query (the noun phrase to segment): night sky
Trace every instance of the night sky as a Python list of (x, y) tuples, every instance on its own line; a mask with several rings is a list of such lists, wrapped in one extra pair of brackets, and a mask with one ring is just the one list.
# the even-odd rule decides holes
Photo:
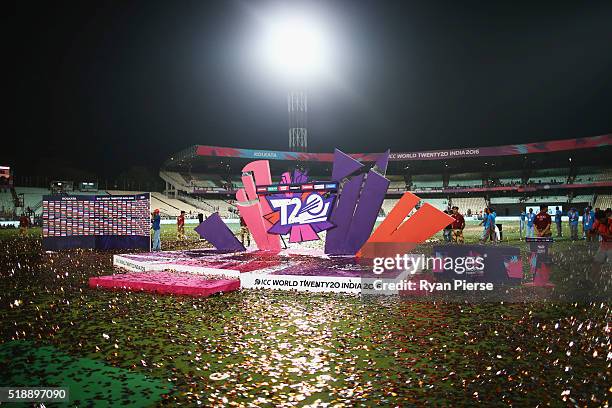
[[(348, 152), (393, 150), (398, 151), (520, 143), (612, 133), (612, 1), (603, 2), (467, 2), (349, 1), (309, 2), (305, 5), (287, 1), (281, 5), (316, 11), (331, 29), (336, 55), (332, 68), (336, 79), (308, 84), (310, 102), (309, 123), (310, 151), (330, 151), (337, 146)], [(146, 1), (19, 2), (4, 36), (15, 44), (16, 96), (15, 134), (4, 132), (0, 160), (22, 174), (32, 173), (39, 162), (51, 161), (80, 168), (103, 176), (117, 174), (132, 165), (158, 166), (173, 153), (194, 144), (288, 150), (286, 85), (259, 67), (250, 44), (259, 29), (254, 15), (274, 9), (278, 4), (252, 1)]]

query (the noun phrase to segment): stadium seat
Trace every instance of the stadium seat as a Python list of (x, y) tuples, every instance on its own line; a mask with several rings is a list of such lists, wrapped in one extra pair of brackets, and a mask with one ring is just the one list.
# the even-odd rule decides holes
[(577, 195), (572, 198), (570, 202), (573, 203), (584, 203), (593, 204), (593, 194), (590, 194), (586, 195)]
[(24, 208), (28, 208), (28, 207), (34, 211), (35, 215), (39, 215), (42, 214), (42, 196), (50, 194), (49, 189), (36, 187), (15, 187), (15, 192), (19, 195), (23, 194), (24, 204)]
[(480, 186), (483, 184), (481, 175), (477, 173), (465, 173), (463, 174), (455, 174), (451, 175), (449, 180), (448, 187), (471, 187)]
[(487, 205), (484, 197), (469, 197), (457, 198), (453, 197), (451, 200), (451, 205), (459, 207), (459, 211), (465, 215), (469, 209), (473, 213), (477, 212), (485, 208)]
[(449, 204), (448, 200), (446, 199), (430, 198), (425, 198), (420, 202), (425, 203), (427, 203), (442, 211), (446, 210)]
[(13, 217), (15, 210), (13, 198), (11, 193), (9, 189), (5, 190), (0, 190), (0, 219), (9, 219)]
[(489, 200), (492, 205), (497, 204), (517, 204), (521, 202), (521, 197), (493, 197)]
[(574, 181), (575, 183), (580, 184), (587, 184), (591, 183), (600, 182), (612, 181), (612, 169), (596, 170), (598, 169), (589, 169), (579, 172)]
[(612, 208), (612, 195), (598, 195), (594, 205), (594, 208), (599, 208), (603, 210), (608, 208)]
[(392, 210), (399, 200), (400, 199), (385, 199), (381, 208), (382, 208), (383, 212), (383, 216), (387, 216), (391, 210)]
[(528, 197), (521, 201), (527, 204), (541, 204), (562, 203), (568, 203), (568, 196), (548, 196), (543, 195), (541, 196), (534, 196)]
[(433, 176), (413, 176), (412, 181), (411, 189), (415, 190), (420, 189), (434, 189), (443, 187), (443, 182), (441, 176), (437, 177)]

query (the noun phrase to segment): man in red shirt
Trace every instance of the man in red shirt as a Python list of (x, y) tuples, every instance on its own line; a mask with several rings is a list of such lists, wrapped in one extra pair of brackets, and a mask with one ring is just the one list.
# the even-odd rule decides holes
[(464, 239), (463, 232), (465, 225), (465, 221), (463, 215), (459, 213), (459, 209), (456, 205), (452, 207), (452, 212), (451, 216), (454, 220), (452, 224), (452, 238), (453, 242), (458, 243), (464, 243)]
[(599, 263), (612, 262), (612, 223), (604, 211), (598, 211), (594, 214), (596, 219), (591, 230), (592, 234), (599, 237), (600, 243), (599, 249), (595, 257), (595, 261)]
[(19, 220), (19, 236), (22, 237), (26, 237), (29, 225), (30, 224), (29, 219), (25, 214), (22, 214)]
[(601, 280), (602, 276), (601, 271), (603, 264), (612, 262), (612, 219), (610, 219), (604, 211), (597, 211), (595, 214), (595, 220), (591, 229), (589, 232), (595, 237), (599, 237), (600, 243), (599, 247), (594, 257), (594, 262), (589, 273), (587, 273), (587, 279), (592, 281)]
[(181, 241), (185, 240), (185, 226), (184, 228), (185, 222), (185, 211), (181, 211), (180, 215), (177, 219), (177, 237), (179, 241)]
[(539, 237), (552, 237), (551, 229), (551, 225), (552, 221), (551, 217), (548, 213), (548, 205), (540, 205), (540, 212), (536, 216), (534, 221), (534, 225), (536, 230), (536, 235)]

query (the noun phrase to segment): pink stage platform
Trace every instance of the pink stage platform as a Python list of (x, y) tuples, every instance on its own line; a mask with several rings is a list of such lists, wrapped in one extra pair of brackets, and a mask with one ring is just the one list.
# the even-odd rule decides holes
[(237, 279), (208, 279), (194, 274), (174, 272), (158, 271), (160, 272), (139, 272), (97, 277), (93, 277), (89, 279), (89, 286), (115, 289), (119, 289), (135, 291), (144, 291), (165, 294), (188, 295), (192, 296), (205, 297), (220, 292), (228, 292), (240, 289), (240, 281)]
[(372, 276), (370, 267), (359, 263), (355, 257), (327, 256), (322, 250), (304, 249), (287, 249), (277, 253), (261, 251), (233, 252), (225, 252), (208, 249), (203, 249), (114, 255), (114, 267), (133, 272), (148, 272), (151, 276), (157, 273), (187, 273), (193, 276), (205, 275), (238, 281), (241, 289), (268, 289), (322, 292), (362, 293), (366, 280), (372, 278), (393, 281), (406, 278), (408, 271), (386, 272), (382, 275)]

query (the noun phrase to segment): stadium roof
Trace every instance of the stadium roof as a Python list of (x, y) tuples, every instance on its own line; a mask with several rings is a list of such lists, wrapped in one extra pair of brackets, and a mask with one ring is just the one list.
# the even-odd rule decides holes
[[(612, 146), (612, 134), (598, 136), (550, 141), (537, 143), (482, 147), (460, 148), (410, 152), (390, 152), (390, 162), (414, 163), (431, 161), (448, 163), (452, 159), (471, 159), (477, 162), (481, 159), (496, 157), (500, 160), (505, 157), (532, 155), (543, 155), (553, 157), (561, 157), (556, 153), (563, 152), (577, 155), (582, 150)], [(227, 163), (264, 159), (273, 161), (298, 162), (313, 164), (318, 162), (324, 165), (333, 161), (333, 153), (312, 153), (266, 150), (200, 145), (195, 145), (176, 153), (164, 163), (164, 168), (179, 168), (187, 166), (193, 166), (198, 167), (199, 163), (215, 162), (223, 164), (224, 159)], [(373, 162), (381, 153), (349, 153), (355, 159), (366, 162)]]

